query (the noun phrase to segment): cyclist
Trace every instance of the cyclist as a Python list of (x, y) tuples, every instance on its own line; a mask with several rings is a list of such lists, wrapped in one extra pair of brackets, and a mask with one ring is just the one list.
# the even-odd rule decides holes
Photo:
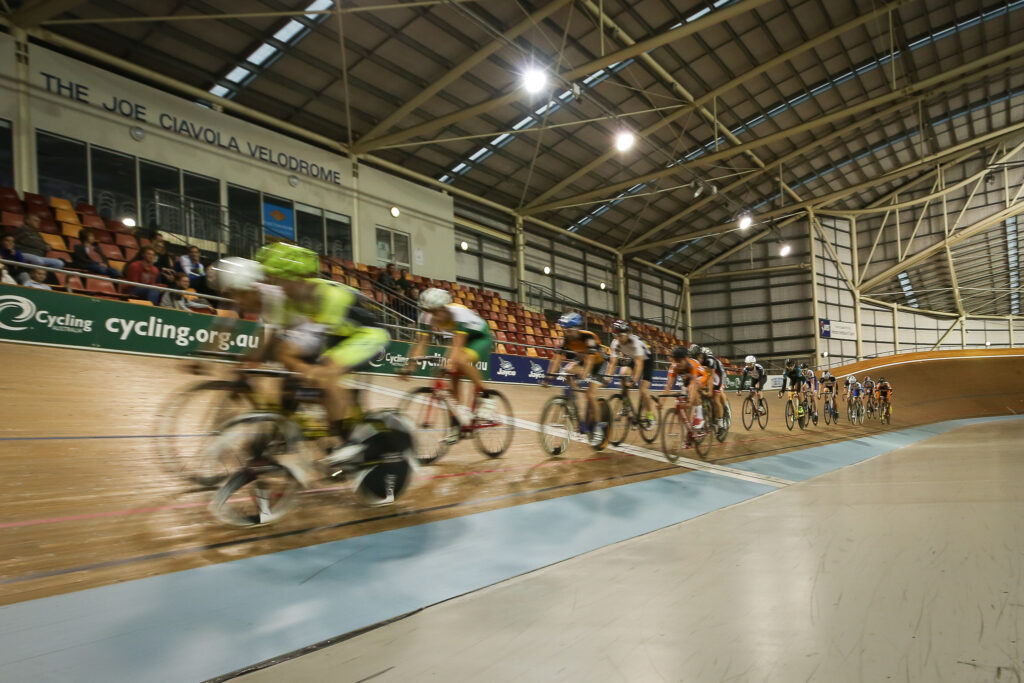
[[(751, 355), (747, 355), (744, 360), (745, 365), (742, 374), (740, 386), (736, 394), (740, 394), (744, 391), (748, 378), (751, 382), (751, 388), (756, 389), (756, 395), (759, 400), (763, 398), (762, 391), (767, 381), (767, 374), (763, 366), (757, 362), (756, 356)], [(763, 409), (758, 401), (758, 411), (763, 413)]]
[(612, 323), (611, 328), (614, 337), (610, 345), (608, 375), (613, 376), (618, 365), (625, 369), (632, 368), (632, 383), (640, 389), (640, 419), (654, 420), (654, 404), (649, 391), (653, 377), (653, 361), (650, 349), (646, 342), (636, 335), (630, 333), (629, 324), (621, 319)]
[[(785, 370), (783, 374), (783, 385), (779, 392), (779, 398), (782, 398), (787, 389), (787, 384), (790, 388), (788, 389), (796, 395), (800, 393), (804, 380), (802, 369), (797, 368), (796, 361), (792, 359), (787, 359), (785, 363)], [(798, 401), (794, 401), (797, 405), (797, 414), (802, 416), (803, 410), (802, 406)]]
[[(490, 329), (485, 320), (472, 310), (459, 304), (453, 304), (449, 292), (431, 287), (420, 294), (418, 301), (421, 310), (420, 323), (453, 338), (447, 357), (447, 370), (457, 373), (453, 382), (453, 396), (458, 406), (456, 417), (463, 426), (470, 424), (474, 416), (467, 406), (458, 402), (457, 377), (464, 376), (470, 380), (475, 390), (480, 396), (477, 407), (477, 419), (490, 419), (493, 415), (495, 402), (484, 385), (481, 372), (474, 364), (481, 361), (488, 362), (493, 344), (493, 340)], [(425, 349), (430, 334), (426, 330), (422, 330), (415, 346), (410, 353), (410, 358), (421, 356)], [(412, 372), (416, 361), (410, 360), (405, 369), (405, 376)]]
[[(319, 272), (319, 257), (314, 251), (295, 245), (279, 242), (261, 248), (256, 257), (256, 264), (242, 259), (221, 260), (211, 270), (223, 291), (235, 293), (242, 306), (253, 306), (258, 302), (265, 321), (274, 329), (259, 356), (249, 357), (250, 363), (272, 358), (324, 391), (324, 404), (332, 434), (345, 441), (362, 416), (350, 414), (351, 402), (348, 392), (338, 384), (341, 377), (369, 361), (387, 347), (389, 337), (359, 292), (342, 284), (313, 277)], [(332, 464), (359, 458), (366, 447), (361, 443), (352, 448), (337, 448), (327, 459)], [(276, 289), (260, 286), (260, 276)]]
[(838, 379), (828, 370), (823, 370), (820, 378), (818, 395), (820, 399), (823, 393), (827, 396), (831, 395), (833, 402), (833, 417), (838, 417), (838, 412), (835, 407), (836, 391), (838, 384)]
[(888, 383), (884, 377), (880, 377), (876, 385), (876, 397), (879, 403), (879, 409), (882, 414), (886, 406), (888, 406), (891, 412), (891, 400), (893, 393), (893, 387)]
[(696, 359), (708, 370), (711, 385), (709, 389), (714, 413), (716, 429), (721, 430), (725, 428), (725, 404), (724, 389), (726, 385), (726, 374), (723, 364), (715, 357), (709, 347), (699, 347), (695, 344), (690, 347), (689, 354)]
[[(809, 368), (808, 363), (802, 363), (800, 366), (803, 379), (803, 394), (810, 402), (819, 391), (819, 385), (818, 380), (813, 370)], [(815, 407), (813, 418), (817, 419), (816, 409)]]
[[(869, 376), (865, 376), (862, 385), (864, 396), (870, 399), (868, 403), (875, 398), (875, 381)], [(869, 416), (873, 411), (873, 406), (868, 405), (864, 408), (869, 411)]]
[[(564, 331), (562, 346), (553, 354), (549, 365), (548, 376), (555, 375), (563, 361), (567, 361), (564, 371), (585, 379), (590, 379), (586, 394), (589, 415), (595, 417), (599, 415), (597, 391), (601, 385), (607, 361), (604, 351), (596, 334), (587, 330), (580, 329), (583, 323), (582, 315), (577, 312), (568, 312), (559, 317), (558, 324)], [(592, 425), (584, 419), (579, 426), (582, 433), (591, 433), (591, 444), (598, 447), (603, 441), (607, 426), (603, 421)], [(546, 379), (540, 383), (543, 388), (549, 386)]]
[(672, 352), (672, 361), (668, 371), (665, 388), (665, 393), (671, 392), (678, 376), (686, 390), (687, 400), (687, 412), (692, 408), (694, 415), (692, 422), (693, 429), (700, 429), (703, 425), (703, 420), (701, 396), (707, 393), (706, 389), (710, 379), (710, 374), (705, 366), (697, 360), (689, 357), (690, 352), (683, 346), (676, 346)]
[(855, 385), (858, 387), (860, 386), (856, 376), (851, 374), (846, 377), (844, 381), (844, 390), (842, 398), (848, 400), (851, 398), (852, 387)]

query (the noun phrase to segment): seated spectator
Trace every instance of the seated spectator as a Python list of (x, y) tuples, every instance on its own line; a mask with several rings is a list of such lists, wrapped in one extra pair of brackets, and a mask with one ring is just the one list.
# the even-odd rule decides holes
[[(187, 295), (177, 291), (166, 291), (160, 299), (158, 306), (191, 312), (213, 312), (213, 307), (199, 297)], [(171, 286), (178, 290), (195, 291), (190, 289), (190, 282), (187, 273), (181, 272), (176, 274), (175, 282)]]
[(397, 274), (395, 263), (388, 263), (385, 270), (380, 272), (377, 279), (378, 283), (387, 290), (395, 290), (397, 286), (396, 280)]
[(14, 285), (18, 284), (9, 273), (5, 264), (0, 263), (0, 283)]
[(17, 228), (14, 234), (16, 247), (22, 254), (26, 263), (36, 265), (54, 268), (63, 268), (64, 264), (61, 259), (45, 257), (46, 253), (51, 250), (49, 245), (41, 236), (39, 232), (40, 220), (39, 215), (29, 214), (21, 227)]
[(21, 284), (25, 286), (39, 289), (48, 290), (52, 289), (46, 282), (47, 276), (47, 272), (38, 267), (30, 269), (29, 274), (31, 278)]
[(189, 282), (189, 286), (198, 291), (205, 291), (206, 287), (205, 280), (205, 268), (201, 261), (201, 254), (200, 249), (196, 246), (192, 245), (188, 247), (188, 253), (181, 256), (175, 261), (175, 281), (177, 281), (177, 273), (184, 273), (188, 275)]
[(150, 232), (151, 246), (154, 250), (156, 254), (155, 266), (160, 270), (161, 278), (166, 284), (172, 282), (174, 278), (175, 263), (173, 258), (167, 250), (167, 246), (162, 233), (156, 230)]
[[(160, 269), (156, 267), (157, 253), (152, 247), (143, 247), (136, 258), (127, 265), (125, 269), (124, 279), (133, 282), (149, 285), (158, 285), (162, 286)], [(130, 293), (134, 297), (151, 301), (155, 305), (159, 305), (163, 292), (158, 289), (146, 287), (135, 287)]]
[[(15, 239), (13, 234), (9, 234), (0, 239), (0, 259), (25, 263), (24, 255), (15, 247)], [(7, 266), (7, 271), (10, 276), (22, 284), (28, 281), (30, 278), (27, 270), (21, 267), (15, 266)]]
[(411, 298), (410, 294), (416, 285), (411, 278), (408, 270), (404, 268), (400, 270), (398, 279), (396, 281), (397, 287), (404, 297)]
[(122, 273), (110, 266), (106, 257), (99, 248), (95, 235), (91, 229), (83, 228), (79, 233), (80, 244), (75, 246), (72, 256), (72, 266), (111, 278), (119, 278)]

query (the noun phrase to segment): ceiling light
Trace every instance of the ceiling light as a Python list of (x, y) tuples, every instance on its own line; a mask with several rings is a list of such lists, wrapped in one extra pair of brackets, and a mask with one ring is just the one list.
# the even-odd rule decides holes
[(535, 68), (527, 71), (522, 77), (522, 85), (527, 92), (532, 94), (540, 92), (545, 86), (547, 81), (547, 77), (544, 71)]
[(605, 290), (606, 288), (606, 283), (602, 282), (600, 284), (600, 288), (601, 290)]
[(392, 217), (396, 218), (400, 216), (400, 211), (398, 207), (394, 206), (393, 205), (390, 209), (390, 213)]
[(697, 180), (695, 180), (690, 183), (690, 186), (694, 193), (694, 200), (700, 197), (704, 190), (703, 183)]
[(753, 221), (752, 216), (748, 213), (744, 213), (739, 217), (738, 226), (740, 230), (746, 230), (752, 225)]
[(824, 351), (822, 354), (822, 355), (824, 358), (828, 358), (829, 357), (829, 353), (828, 351)]
[(122, 224), (127, 227), (131, 228), (136, 226), (136, 222), (132, 217), (127, 217), (122, 219)]
[(621, 152), (630, 149), (633, 145), (635, 141), (635, 137), (631, 131), (620, 131), (615, 138), (615, 146), (617, 150)]
[(469, 246), (467, 242), (463, 240), (460, 244), (460, 246), (463, 251), (467, 251)]
[(545, 275), (549, 275), (551, 273), (551, 269), (549, 266), (545, 266), (543, 269), (543, 271)]
[(779, 255), (783, 257), (788, 256), (791, 251), (791, 247), (788, 243), (784, 243), (780, 245)]
[(991, 343), (990, 341), (986, 341), (985, 344), (986, 348), (987, 347), (991, 345)]

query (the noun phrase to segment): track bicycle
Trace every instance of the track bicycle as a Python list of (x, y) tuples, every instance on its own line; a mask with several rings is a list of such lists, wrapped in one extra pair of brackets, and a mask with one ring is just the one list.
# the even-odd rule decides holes
[(665, 456), (672, 463), (676, 463), (684, 451), (693, 445), (699, 458), (706, 459), (714, 441), (708, 426), (711, 405), (709, 400), (703, 396), (701, 401), (704, 417), (700, 426), (695, 428), (690, 419), (690, 406), (687, 393), (683, 392), (661, 393), (661, 397), (675, 398), (674, 403), (665, 409), (662, 419), (662, 449)]
[[(611, 419), (608, 425), (609, 440), (612, 445), (618, 445), (626, 439), (631, 428), (639, 430), (642, 440), (649, 444), (654, 442), (658, 436), (659, 422), (656, 402), (649, 397), (646, 412), (643, 405), (635, 409), (629, 396), (630, 390), (633, 386), (632, 378), (625, 376), (621, 376), (621, 388), (619, 392), (607, 399)], [(604, 375), (610, 379), (614, 379), (613, 375)]]
[[(720, 443), (724, 443), (731, 427), (731, 408), (723, 392), (722, 394), (723, 400), (722, 416), (723, 424), (722, 428), (717, 426), (717, 419), (713, 432), (715, 437)], [(710, 400), (713, 407), (715, 404), (713, 399)]]
[[(219, 521), (236, 526), (266, 525), (280, 520), (293, 508), (300, 491), (317, 478), (345, 479), (351, 477), (355, 494), (363, 503), (374, 506), (392, 504), (404, 493), (413, 476), (412, 426), (395, 410), (361, 411), (358, 389), (350, 388), (353, 423), (347, 447), (362, 448), (358, 457), (339, 462), (328, 443), (322, 390), (304, 384), (300, 376), (280, 369), (241, 369), (237, 380), (202, 382), (181, 393), (185, 398), (174, 403), (180, 407), (189, 403), (189, 397), (204, 399), (213, 406), (228, 405), (233, 409), (251, 401), (249, 409), (243, 408), (194, 442), (190, 459), (200, 463), (193, 481), (208, 486), (220, 485), (208, 508)], [(255, 377), (281, 379), (280, 401), (275, 403), (258, 395), (250, 381)], [(300, 459), (311, 457), (312, 467), (301, 466)]]
[[(511, 404), (503, 394), (493, 389), (486, 389), (486, 396), (475, 390), (471, 407), (472, 419), (465, 424), (460, 423), (456, 415), (459, 408), (455, 393), (458, 389), (460, 374), (440, 367), (427, 386), (417, 387), (406, 394), (398, 404), (398, 411), (409, 416), (416, 428), (416, 456), (419, 463), (425, 465), (434, 463), (460, 440), (472, 438), (480, 452), (491, 458), (497, 458), (504, 454), (511, 444), (515, 427)], [(481, 398), (489, 398), (495, 401), (494, 408), (489, 415), (479, 414)], [(415, 361), (436, 359), (423, 357), (409, 359)]]
[(849, 398), (847, 402), (847, 414), (851, 425), (864, 424), (865, 416), (865, 410), (862, 398), (859, 396), (855, 398)]
[[(604, 422), (606, 426), (605, 432), (600, 442), (595, 444), (589, 434), (580, 431), (581, 422), (575, 394), (587, 391), (577, 387), (578, 376), (570, 372), (548, 373), (547, 378), (560, 379), (566, 382), (561, 394), (553, 397), (546, 402), (542, 409), (540, 423), (540, 440), (542, 448), (551, 456), (559, 456), (566, 452), (574, 437), (585, 439), (593, 450), (600, 451), (608, 446), (610, 439), (610, 431), (607, 427), (611, 421), (611, 412), (607, 401), (603, 398), (597, 398), (599, 416), (598, 420), (593, 421), (588, 400), (585, 419), (592, 429), (596, 429), (599, 422)], [(587, 382), (595, 381), (591, 378), (583, 378)]]
[(814, 394), (812, 390), (804, 390), (801, 402), (801, 407), (803, 408), (805, 423), (810, 422), (817, 426), (819, 418)]
[(890, 399), (885, 398), (883, 399), (879, 399), (880, 406), (879, 413), (879, 418), (882, 423), (887, 425), (891, 424), (892, 412), (892, 404)]
[(880, 418), (877, 402), (872, 392), (868, 392), (865, 399), (864, 405), (866, 416), (869, 419)]
[[(798, 390), (791, 389), (786, 392), (789, 394), (785, 408), (785, 421), (788, 428), (791, 432), (795, 424), (799, 424), (801, 430), (806, 429), (807, 415), (804, 405), (804, 401), (798, 400), (797, 396)], [(783, 392), (779, 392), (781, 397)]]
[(838, 424), (839, 413), (836, 407), (834, 392), (830, 391), (826, 391), (823, 403), (823, 415), (826, 425), (832, 423)]
[[(749, 431), (753, 426), (755, 419), (763, 431), (767, 427), (769, 411), (768, 405), (762, 396), (757, 398), (758, 389), (751, 387), (747, 396), (743, 401), (741, 411), (744, 428)], [(737, 395), (741, 395), (742, 391), (737, 391)]]

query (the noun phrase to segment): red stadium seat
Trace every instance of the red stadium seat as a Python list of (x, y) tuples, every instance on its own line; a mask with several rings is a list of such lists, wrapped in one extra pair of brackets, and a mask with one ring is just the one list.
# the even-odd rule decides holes
[(56, 258), (60, 259), (66, 263), (70, 263), (71, 259), (70, 255), (66, 252), (60, 251), (49, 251), (44, 255), (48, 258)]
[(49, 211), (48, 199), (42, 195), (28, 192), (24, 192), (24, 201), (30, 205), (40, 205), (44, 207)]
[(114, 235), (115, 239), (115, 244), (126, 248), (130, 247), (137, 250), (139, 247), (138, 241), (134, 235), (122, 233), (117, 233)]
[(6, 226), (19, 227), (24, 223), (24, 215), (20, 213), (14, 213), (4, 210), (0, 216), (0, 225)]
[(107, 294), (114, 296), (120, 297), (120, 296), (112, 283), (106, 281), (89, 278), (86, 283), (86, 291)]
[(86, 203), (78, 203), (75, 207), (76, 211), (81, 214), (98, 215), (98, 213), (94, 206)]
[(40, 225), (39, 230), (41, 233), (60, 234), (60, 230), (57, 224), (50, 215), (45, 216), (40, 216)]
[(81, 226), (97, 229), (96, 228), (106, 231), (106, 227), (103, 221), (99, 216), (85, 213), (81, 213)]
[(113, 234), (109, 231), (105, 229), (99, 230), (93, 229), (94, 234), (96, 238), (98, 243), (114, 244)]
[(130, 261), (134, 259), (139, 250), (138, 248), (128, 246), (124, 246), (124, 257), (126, 261)]
[(100, 243), (99, 246), (101, 252), (110, 260), (122, 261), (125, 258), (120, 249), (117, 245), (110, 243)]
[(11, 198), (21, 201), (18, 192), (13, 187), (4, 187), (0, 187), (0, 197), (7, 198)]

